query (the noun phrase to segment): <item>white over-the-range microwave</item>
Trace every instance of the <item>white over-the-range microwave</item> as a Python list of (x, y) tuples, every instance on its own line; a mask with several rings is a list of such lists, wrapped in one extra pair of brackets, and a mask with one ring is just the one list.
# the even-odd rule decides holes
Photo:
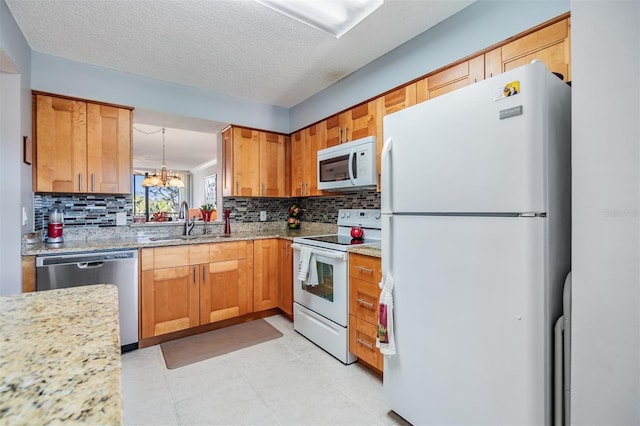
[(375, 189), (377, 185), (376, 140), (374, 136), (367, 137), (317, 151), (317, 165), (318, 189), (330, 191), (354, 191)]

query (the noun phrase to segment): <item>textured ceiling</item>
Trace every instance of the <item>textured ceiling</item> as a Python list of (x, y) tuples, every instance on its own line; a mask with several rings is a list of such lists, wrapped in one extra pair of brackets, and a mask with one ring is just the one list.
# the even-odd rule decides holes
[[(251, 0), (6, 0), (7, 5), (30, 46), (34, 51), (192, 87), (216, 93), (287, 108), (294, 106), (471, 4), (475, 0), (386, 0), (379, 9), (339, 39), (287, 17)], [(222, 124), (168, 116), (154, 112), (135, 109), (134, 123), (209, 133), (220, 132)], [(139, 162), (143, 158), (160, 165), (161, 151), (157, 145), (145, 146), (154, 140), (134, 131), (134, 167), (146, 167)], [(170, 155), (167, 147), (167, 165), (172, 168), (191, 170), (203, 164), (203, 158), (187, 159), (188, 153), (198, 150), (184, 148)], [(178, 135), (174, 133), (172, 140), (186, 141), (196, 139), (193, 134)]]
[(289, 108), (339, 80), (472, 3), (467, 0), (388, 0), (369, 17), (339, 39), (287, 17), (251, 0), (5, 0), (32, 50), (70, 59), (272, 105)]

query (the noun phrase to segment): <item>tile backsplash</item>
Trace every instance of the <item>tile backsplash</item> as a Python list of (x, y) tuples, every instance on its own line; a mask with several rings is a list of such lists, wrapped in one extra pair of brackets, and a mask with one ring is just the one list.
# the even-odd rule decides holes
[[(224, 209), (231, 209), (231, 221), (247, 223), (260, 221), (260, 211), (267, 211), (267, 222), (285, 222), (288, 217), (288, 208), (294, 203), (303, 209), (301, 221), (336, 224), (338, 210), (344, 208), (380, 209), (380, 193), (373, 191), (340, 194), (335, 196), (284, 198), (224, 197), (223, 202)], [(133, 206), (133, 195), (54, 194), (46, 193), (34, 193), (35, 231), (47, 228), (49, 211), (53, 208), (61, 209), (64, 213), (65, 227), (78, 227), (91, 228), (116, 226), (116, 213), (122, 212), (126, 213), (127, 224), (132, 224)]]

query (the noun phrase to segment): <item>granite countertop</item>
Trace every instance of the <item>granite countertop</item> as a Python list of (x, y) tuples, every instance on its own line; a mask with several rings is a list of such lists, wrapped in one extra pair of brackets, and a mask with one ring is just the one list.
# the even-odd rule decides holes
[(356, 246), (350, 247), (346, 250), (350, 253), (355, 253), (375, 257), (382, 258), (381, 248), (381, 244), (374, 244), (369, 246)]
[[(301, 230), (277, 229), (253, 229), (249, 227), (240, 232), (233, 232), (228, 237), (219, 232), (207, 234), (197, 232), (188, 238), (176, 233), (147, 233), (143, 232), (123, 234), (116, 238), (107, 236), (76, 239), (69, 239), (57, 244), (47, 244), (43, 242), (33, 244), (22, 243), (22, 256), (69, 253), (87, 251), (116, 250), (161, 247), (193, 244), (216, 243), (235, 241), (265, 239), (277, 238), (292, 240), (297, 237), (303, 237), (336, 233), (334, 229), (319, 227)], [(347, 251), (381, 258), (380, 244), (369, 246), (350, 246)]]
[(0, 297), (0, 424), (56, 424), (64, 422), (109, 425), (122, 425), (121, 362), (119, 335), (117, 287), (111, 285), (94, 285)]
[(229, 237), (218, 234), (195, 234), (191, 239), (184, 239), (179, 235), (171, 235), (157, 236), (153, 235), (119, 238), (69, 240), (62, 243), (54, 244), (47, 244), (43, 242), (32, 244), (23, 244), (22, 255), (37, 255), (89, 251), (147, 248), (192, 244), (213, 243), (248, 240), (279, 238), (292, 240), (296, 237), (303, 236), (318, 235), (318, 231), (288, 231), (261, 231), (232, 233)]

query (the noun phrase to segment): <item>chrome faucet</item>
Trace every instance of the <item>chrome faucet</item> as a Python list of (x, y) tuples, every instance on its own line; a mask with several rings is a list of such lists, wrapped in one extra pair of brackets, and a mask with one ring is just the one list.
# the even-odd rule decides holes
[(190, 235), (191, 232), (195, 225), (195, 216), (191, 222), (189, 220), (189, 209), (187, 201), (182, 201), (180, 205), (179, 212), (179, 219), (184, 219), (185, 222), (183, 235)]

